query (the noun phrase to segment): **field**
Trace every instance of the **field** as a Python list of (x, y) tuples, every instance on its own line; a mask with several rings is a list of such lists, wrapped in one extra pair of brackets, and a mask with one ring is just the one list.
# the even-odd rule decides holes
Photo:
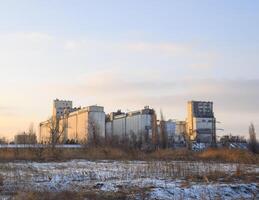
[[(104, 149), (88, 149), (88, 154), (80, 155), (80, 159), (69, 159), (73, 152), (78, 150), (67, 150), (66, 154), (55, 160), (55, 156), (60, 156), (63, 150), (59, 150), (51, 156), (47, 153), (39, 160), (30, 161), (28, 158), (30, 150), (23, 150), (17, 154), (19, 159), (11, 160), (11, 151), (7, 149), (9, 157), (5, 157), (0, 164), (0, 190), (2, 199), (116, 199), (228, 199), (255, 199), (259, 198), (259, 168), (257, 156), (253, 155), (250, 158), (248, 152), (230, 151), (225, 155), (219, 150), (210, 150), (198, 153), (190, 153), (182, 151), (163, 150), (149, 153), (129, 153), (126, 157), (126, 152), (115, 149), (106, 149), (107, 153), (103, 153)], [(124, 157), (129, 159), (121, 159)]]

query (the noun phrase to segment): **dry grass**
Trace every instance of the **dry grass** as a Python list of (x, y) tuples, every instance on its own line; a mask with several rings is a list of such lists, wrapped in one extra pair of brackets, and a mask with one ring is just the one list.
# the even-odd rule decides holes
[(184, 161), (189, 160), (195, 160), (195, 152), (190, 151), (186, 149), (173, 150), (171, 149), (160, 149), (148, 154), (148, 159), (159, 160), (180, 160)]
[(251, 152), (245, 150), (233, 149), (208, 149), (208, 150), (201, 152), (197, 154), (198, 159), (204, 160), (207, 161), (213, 161), (230, 162), (239, 163), (254, 164), (258, 164), (259, 162), (259, 156), (251, 153)]
[(99, 190), (92, 189), (88, 188), (90, 189), (83, 191), (72, 192), (72, 191), (50, 192), (45, 192), (33, 191), (25, 192), (21, 191), (16, 193), (12, 199), (17, 200), (24, 200), (22, 199), (31, 200), (55, 200), (59, 199), (66, 200), (84, 200), (88, 199), (95, 200), (114, 200), (112, 199), (121, 200), (125, 200), (136, 199), (136, 195), (140, 197), (139, 199), (147, 199), (147, 191), (149, 191), (149, 188), (138, 188), (122, 189), (117, 192), (103, 192)]
[(21, 148), (17, 149), (11, 148), (4, 148), (0, 149), (0, 160), (3, 161), (27, 160), (32, 161), (60, 161), (74, 159), (83, 159), (96, 160), (103, 159), (126, 160), (130, 160), (135, 158), (135, 153), (128, 153), (122, 150), (115, 148), (103, 148), (101, 147), (97, 148), (91, 147), (93, 148), (58, 148), (54, 149), (50, 148)]
[(172, 160), (193, 161), (204, 161), (227, 162), (238, 163), (255, 164), (259, 164), (259, 155), (256, 155), (244, 150), (218, 149), (209, 149), (205, 151), (201, 152), (195, 152), (184, 149), (173, 150), (171, 149), (162, 149), (147, 153), (139, 150), (125, 150), (117, 148), (107, 147), (100, 147), (96, 148), (93, 147), (89, 148), (58, 148), (54, 149), (48, 148), (30, 148), (18, 149), (4, 148), (0, 149), (0, 159), (2, 162), (7, 161), (23, 160), (36, 161), (63, 161), (73, 159), (104, 160), (104, 159), (111, 160), (161, 160), (168, 161)]

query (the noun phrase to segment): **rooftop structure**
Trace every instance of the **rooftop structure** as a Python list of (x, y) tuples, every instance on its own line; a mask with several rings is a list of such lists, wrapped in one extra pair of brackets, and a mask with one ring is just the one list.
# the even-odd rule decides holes
[(53, 102), (53, 117), (60, 117), (66, 113), (64, 112), (71, 112), (73, 107), (73, 105), (72, 101), (63, 100), (55, 99)]

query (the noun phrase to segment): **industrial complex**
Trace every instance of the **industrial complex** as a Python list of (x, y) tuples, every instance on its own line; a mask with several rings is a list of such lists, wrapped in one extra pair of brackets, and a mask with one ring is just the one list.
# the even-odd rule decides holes
[(193, 101), (189, 101), (187, 107), (187, 112), (188, 114), (186, 122), (186, 131), (188, 136), (191, 141), (196, 140), (199, 142), (207, 143), (211, 143), (216, 142), (216, 124), (215, 126), (216, 121), (213, 110), (213, 103), (211, 102)]
[[(176, 144), (183, 144), (187, 141), (192, 142), (200, 142), (210, 144), (216, 143), (216, 121), (213, 110), (213, 102), (197, 101), (189, 101), (187, 104), (187, 116), (186, 120), (179, 121), (175, 120), (168, 120), (166, 121), (162, 119), (158, 120), (155, 110), (147, 106), (142, 109), (130, 112), (123, 112), (120, 110), (105, 115), (104, 108), (103, 106), (73, 107), (72, 101), (68, 101), (56, 99), (53, 102), (53, 109), (52, 118), (40, 123), (39, 128), (39, 143), (50, 143), (53, 136), (53, 128), (60, 134), (58, 141), (60, 143), (69, 143), (71, 142), (80, 144), (89, 142), (93, 138), (97, 137), (106, 140), (114, 140), (121, 141), (126, 140), (130, 141), (132, 140), (146, 142), (157, 143), (157, 141), (163, 141), (167, 147), (173, 146)], [(52, 127), (54, 123), (56, 127)]]
[(77, 108), (73, 108), (71, 101), (67, 101), (55, 99), (53, 103), (53, 114), (51, 118), (41, 123), (40, 122), (39, 141), (42, 143), (48, 143), (51, 138), (51, 129), (55, 127), (52, 125), (58, 122), (58, 128), (62, 130), (62, 135), (60, 138), (60, 142), (65, 143), (68, 141), (75, 141), (76, 143), (80, 143), (87, 142), (94, 131), (98, 133), (100, 137), (105, 137), (105, 117), (104, 108), (100, 106), (90, 106), (82, 108), (81, 107)]

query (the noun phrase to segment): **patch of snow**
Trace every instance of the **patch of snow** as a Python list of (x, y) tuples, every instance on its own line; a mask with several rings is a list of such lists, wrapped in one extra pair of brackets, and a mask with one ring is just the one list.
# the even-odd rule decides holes
[[(7, 192), (17, 190), (59, 191), (64, 190), (78, 191), (84, 187), (98, 189), (102, 191), (106, 191), (117, 192), (121, 187), (126, 188), (140, 187), (138, 188), (151, 188), (149, 195), (150, 199), (204, 199), (208, 198), (213, 199), (220, 197), (223, 199), (230, 199), (243, 197), (245, 199), (249, 199), (255, 194), (259, 194), (259, 187), (257, 183), (235, 184), (228, 184), (216, 183), (212, 184), (190, 183), (184, 187), (185, 177), (192, 173), (202, 175), (212, 171), (218, 172), (235, 173), (238, 164), (209, 163), (199, 162), (169, 161), (171, 162), (155, 161), (150, 162), (140, 161), (104, 161), (73, 160), (66, 162), (54, 162), (40, 163), (34, 162), (0, 163), (0, 173), (4, 179), (4, 183), (3, 190)], [(241, 165), (242, 169), (251, 172), (258, 172), (258, 166), (254, 165)]]

